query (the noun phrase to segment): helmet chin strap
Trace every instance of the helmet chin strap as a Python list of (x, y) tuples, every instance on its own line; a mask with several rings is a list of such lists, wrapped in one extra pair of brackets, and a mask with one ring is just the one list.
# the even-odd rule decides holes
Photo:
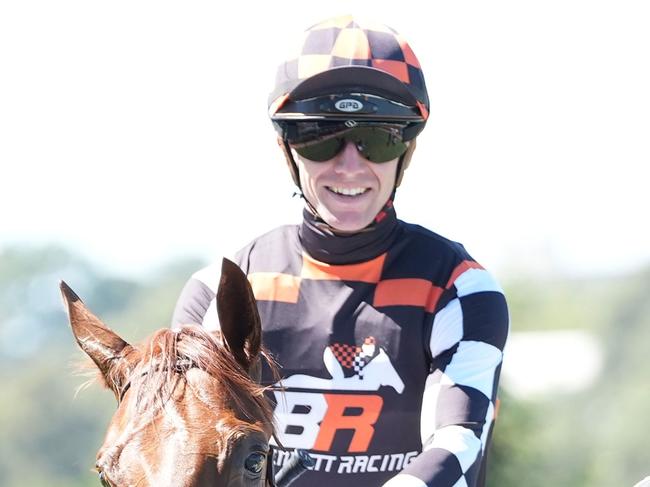
[(302, 195), (302, 189), (300, 183), (299, 174), (297, 166), (293, 157), (291, 149), (289, 145), (288, 141), (284, 140), (278, 136), (277, 141), (283, 152), (293, 180), (295, 184), (299, 189)]
[[(318, 226), (332, 234), (359, 233), (357, 232), (343, 232), (336, 229), (324, 221), (312, 204), (305, 196), (300, 183), (299, 171), (288, 142), (278, 136), (278, 144), (284, 153), (285, 159), (293, 180), (298, 189), (293, 196), (298, 196), (303, 199), (308, 210), (316, 217), (320, 220)], [(397, 189), (401, 183), (404, 172), (410, 164), (411, 158), (416, 146), (416, 139), (412, 139), (408, 144), (406, 152), (399, 158), (396, 170), (396, 175), (395, 184), (389, 200), (393, 200)], [(368, 231), (372, 231), (372, 223), (363, 229), (358, 232)]]
[(394, 191), (399, 187), (402, 181), (404, 173), (410, 164), (411, 159), (414, 151), (416, 147), (416, 137), (408, 142), (408, 146), (406, 151), (400, 158), (398, 162), (396, 173), (396, 177)]
[(298, 196), (302, 198), (309, 211), (315, 216), (322, 220), (325, 225), (333, 231), (335, 230), (328, 225), (327, 225), (312, 204), (305, 196), (300, 183), (299, 172), (290, 147), (288, 142), (278, 137), (278, 143), (282, 149), (290, 172), (293, 180), (299, 191), (294, 192), (293, 196)]

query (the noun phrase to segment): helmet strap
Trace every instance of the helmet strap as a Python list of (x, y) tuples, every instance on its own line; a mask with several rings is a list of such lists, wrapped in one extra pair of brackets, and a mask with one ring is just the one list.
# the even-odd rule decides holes
[(395, 190), (400, 186), (403, 176), (404, 172), (408, 167), (410, 163), (412, 156), (416, 146), (416, 139), (414, 138), (409, 142), (408, 147), (406, 151), (400, 158), (397, 165), (395, 185)]
[(303, 199), (304, 202), (309, 211), (315, 216), (320, 218), (317, 211), (305, 196), (300, 183), (299, 171), (288, 142), (279, 137), (278, 138), (278, 143), (282, 149), (283, 153), (293, 180), (299, 191), (293, 193), (293, 197), (298, 196)]
[(289, 169), (293, 180), (295, 184), (299, 189), (302, 193), (299, 176), (298, 169), (292, 154), (291, 149), (288, 142), (280, 137), (278, 137), (277, 141), (283, 152)]

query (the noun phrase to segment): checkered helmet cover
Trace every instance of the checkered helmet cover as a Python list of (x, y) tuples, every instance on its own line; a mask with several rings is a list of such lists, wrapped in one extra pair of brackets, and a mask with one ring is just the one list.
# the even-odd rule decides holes
[[(382, 24), (363, 22), (351, 16), (342, 16), (319, 23), (306, 30), (299, 51), (291, 58), (280, 65), (277, 72), (275, 87), (269, 97), (269, 111), (272, 116), (292, 94), (303, 82), (320, 74), (337, 70), (336, 74), (344, 85), (341, 90), (349, 88), (350, 78), (357, 80), (369, 80), (369, 91), (382, 88), (381, 92), (376, 94), (400, 101), (405, 100), (405, 95), (420, 108), (424, 119), (428, 116), (429, 102), (424, 77), (418, 60), (406, 40), (392, 28)], [(358, 81), (361, 88), (366, 81)]]

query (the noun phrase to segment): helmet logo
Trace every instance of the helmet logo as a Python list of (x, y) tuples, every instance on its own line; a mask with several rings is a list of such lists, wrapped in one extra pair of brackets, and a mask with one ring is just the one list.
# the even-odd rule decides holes
[(363, 105), (360, 101), (352, 99), (343, 99), (335, 102), (335, 107), (338, 111), (347, 112), (357, 112), (363, 109)]

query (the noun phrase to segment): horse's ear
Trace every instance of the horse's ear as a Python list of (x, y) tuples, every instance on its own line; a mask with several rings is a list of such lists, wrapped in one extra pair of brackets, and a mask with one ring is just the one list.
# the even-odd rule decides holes
[(60, 287), (64, 303), (66, 307), (72, 331), (80, 348), (92, 359), (104, 377), (106, 383), (117, 395), (124, 383), (127, 366), (125, 354), (131, 347), (124, 340), (102, 323), (100, 319), (88, 310), (81, 300), (65, 282), (61, 281)]
[(238, 363), (243, 366), (248, 372), (260, 351), (261, 345), (261, 325), (254, 295), (245, 273), (234, 263), (224, 258), (222, 262), (221, 278), (217, 294), (217, 309), (221, 331), (227, 346)]

